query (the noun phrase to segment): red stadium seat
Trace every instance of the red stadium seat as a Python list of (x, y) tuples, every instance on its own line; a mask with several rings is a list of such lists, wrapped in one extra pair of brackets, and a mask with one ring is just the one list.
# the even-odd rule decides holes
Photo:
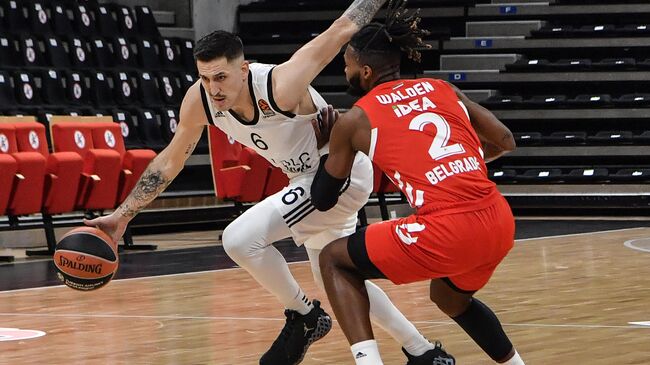
[(289, 184), (289, 180), (287, 176), (280, 168), (273, 166), (269, 163), (268, 165), (269, 171), (269, 175), (265, 189), (264, 194), (264, 198), (272, 195), (281, 190)]
[[(46, 160), (44, 156), (38, 152), (19, 152), (16, 140), (16, 129), (12, 123), (4, 122), (0, 124), (0, 154), (9, 155), (14, 158), (17, 164), (16, 172), (10, 175), (13, 177), (12, 182), (4, 186), (13, 186), (6, 209), (6, 213), (13, 216), (30, 214), (40, 212), (42, 204), (44, 180), (46, 165)], [(2, 175), (5, 175), (4, 169)]]
[(37, 122), (34, 117), (5, 117), (6, 121), (12, 122), (16, 130), (17, 147), (20, 152), (38, 152), (46, 158), (46, 164), (45, 181), (43, 193), (42, 212), (46, 214), (56, 214), (73, 211), (75, 207), (76, 192), (78, 191), (83, 164), (81, 156), (74, 152), (67, 152), (49, 153), (45, 126)]
[(120, 154), (122, 161), (122, 167), (119, 182), (117, 205), (124, 201), (135, 185), (142, 174), (156, 154), (153, 150), (147, 149), (138, 149), (126, 150), (123, 138), (121, 132), (121, 128), (119, 124), (113, 122), (111, 117), (103, 117), (107, 121), (93, 123), (91, 124), (93, 140), (93, 144), (95, 148), (112, 150), (116, 151)]
[(215, 126), (209, 126), (209, 134), (210, 152), (215, 190), (218, 198), (232, 200), (239, 202), (253, 202), (260, 201), (263, 197), (269, 172), (269, 166), (267, 161), (253, 150), (243, 146), (230, 138)]
[[(8, 206), (9, 200), (12, 194), (13, 186), (13, 182), (16, 177), (17, 167), (17, 162), (10, 154), (0, 153), (0, 170), (3, 172), (0, 175), (0, 215), (4, 215)], [(3, 140), (0, 135), (0, 149), (2, 149)]]
[(79, 153), (84, 161), (81, 180), (81, 184), (76, 201), (76, 208), (84, 210), (101, 210), (114, 208), (116, 204), (122, 159), (118, 151), (94, 148), (91, 123), (104, 120), (100, 117), (54, 116), (50, 120), (51, 135), (54, 151), (58, 152), (63, 151)]

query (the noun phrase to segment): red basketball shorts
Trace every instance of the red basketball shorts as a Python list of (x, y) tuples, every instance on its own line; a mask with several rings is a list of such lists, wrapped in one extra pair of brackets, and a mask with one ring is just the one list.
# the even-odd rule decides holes
[(428, 214), (418, 214), (399, 219), (372, 224), (367, 228), (365, 237), (366, 247), (369, 259), (387, 278), (396, 284), (402, 284), (438, 278), (446, 278), (458, 289), (465, 291), (477, 291), (485, 285), (498, 265), (514, 245), (514, 219), (509, 205), (500, 193), (496, 192), (482, 200), (449, 209), (437, 210)]

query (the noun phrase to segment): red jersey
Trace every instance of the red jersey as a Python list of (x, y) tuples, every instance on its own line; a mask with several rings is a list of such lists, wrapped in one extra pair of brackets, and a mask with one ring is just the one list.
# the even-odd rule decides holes
[(444, 81), (432, 79), (415, 79), (411, 80), (396, 80), (378, 85), (355, 104), (365, 112), (371, 124), (371, 141), (369, 156), (403, 192), (412, 206), (418, 208), (418, 212), (424, 214), (428, 211), (447, 208), (465, 202), (476, 201), (495, 193), (496, 185), (488, 179), (480, 141), (470, 122), (466, 108), (458, 98), (453, 88)]

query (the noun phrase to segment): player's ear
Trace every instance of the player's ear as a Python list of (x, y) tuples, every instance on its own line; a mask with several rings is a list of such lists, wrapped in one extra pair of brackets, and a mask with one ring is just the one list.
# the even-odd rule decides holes
[(243, 60), (241, 66), (242, 76), (243, 80), (246, 80), (248, 78), (249, 70), (249, 61), (245, 60)]
[(373, 69), (368, 65), (363, 65), (360, 73), (362, 79), (369, 81), (373, 78)]

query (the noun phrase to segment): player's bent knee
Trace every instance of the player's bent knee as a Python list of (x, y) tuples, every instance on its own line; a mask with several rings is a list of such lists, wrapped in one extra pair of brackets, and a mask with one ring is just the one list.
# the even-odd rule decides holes
[(447, 298), (433, 297), (432, 295), (431, 299), (441, 311), (450, 317), (455, 317), (465, 312), (471, 302), (471, 297), (463, 297)]
[(322, 273), (326, 273), (330, 272), (335, 269), (343, 267), (343, 254), (347, 254), (347, 238), (337, 240), (327, 245), (322, 251), (319, 256), (319, 263), (320, 269)]
[(225, 228), (222, 234), (222, 244), (225, 251), (228, 255), (230, 257), (236, 261), (238, 258), (242, 258), (248, 256), (249, 247), (245, 244), (240, 234), (237, 234), (237, 230), (232, 228), (234, 225), (230, 225)]

